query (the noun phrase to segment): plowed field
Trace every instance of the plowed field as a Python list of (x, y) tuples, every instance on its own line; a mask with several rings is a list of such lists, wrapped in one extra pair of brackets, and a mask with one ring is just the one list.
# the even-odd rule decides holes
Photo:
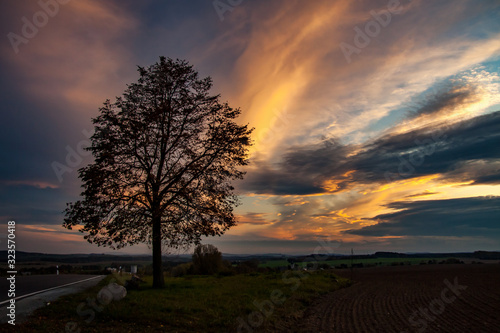
[[(355, 283), (350, 287), (333, 292), (324, 296), (311, 305), (299, 322), (289, 328), (289, 331), (304, 332), (378, 332), (454, 332), (500, 332), (500, 264), (489, 264), (477, 265), (468, 264), (464, 265), (432, 265), (362, 268), (354, 271), (353, 279)], [(341, 276), (350, 277), (349, 270), (335, 272)]]

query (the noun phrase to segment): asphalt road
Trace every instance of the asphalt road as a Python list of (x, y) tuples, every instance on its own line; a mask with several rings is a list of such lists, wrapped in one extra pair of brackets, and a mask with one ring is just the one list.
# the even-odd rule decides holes
[[(60, 286), (67, 284), (85, 280), (93, 277), (97, 277), (99, 275), (88, 275), (66, 274), (59, 275), (40, 275), (24, 276), (16, 275), (16, 290), (15, 294), (16, 298), (43, 290)], [(9, 282), (6, 277), (0, 277), (0, 303), (9, 299), (8, 295), (9, 287)], [(2, 303), (2, 307), (6, 305)]]

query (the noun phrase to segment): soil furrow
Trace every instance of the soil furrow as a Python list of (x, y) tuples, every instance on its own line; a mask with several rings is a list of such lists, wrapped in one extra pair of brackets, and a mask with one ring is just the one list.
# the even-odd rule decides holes
[[(392, 267), (382, 267), (359, 269), (355, 271), (355, 283), (350, 287), (333, 292), (317, 300), (305, 313), (301, 321), (295, 326), (302, 332), (397, 332), (500, 332), (500, 320), (497, 312), (500, 307), (500, 265), (490, 264), (486, 265), (431, 265)], [(349, 277), (345, 271), (337, 270), (337, 274)], [(468, 287), (464, 290), (460, 289), (461, 285)]]

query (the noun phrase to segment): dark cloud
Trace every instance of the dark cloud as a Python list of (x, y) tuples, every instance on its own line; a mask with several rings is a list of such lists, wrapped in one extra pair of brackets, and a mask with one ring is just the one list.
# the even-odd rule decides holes
[(292, 173), (281, 165), (279, 165), (275, 168), (273, 168), (261, 161), (253, 161), (254, 169), (248, 173), (243, 181), (239, 182), (240, 186), (243, 190), (258, 194), (273, 194), (282, 195), (291, 194), (304, 195), (324, 192), (324, 189), (317, 185), (310, 179), (310, 175), (305, 175), (301, 174), (298, 178), (298, 173)]
[(302, 195), (322, 193), (327, 192), (322, 186), (325, 176), (335, 174), (342, 174), (345, 170), (346, 157), (352, 148), (344, 145), (335, 140), (329, 140), (313, 145), (289, 148), (283, 155), (283, 161), (272, 167), (261, 161), (256, 161), (253, 163), (254, 169), (249, 172), (242, 184), (242, 189), (258, 194), (295, 195)]
[(490, 159), (486, 157), (482, 159), (469, 160), (459, 163), (457, 163), (454, 169), (443, 176), (447, 181), (458, 182), (471, 182), (466, 185), (491, 185), (500, 183), (500, 159)]
[(500, 235), (500, 197), (477, 197), (475, 198), (465, 198), (442, 200), (433, 200), (410, 202), (397, 202), (391, 203), (386, 207), (401, 210), (393, 213), (379, 215), (372, 219), (380, 223), (356, 230), (349, 230), (345, 233), (367, 236), (479, 236), (486, 235)]
[(63, 219), (63, 215), (62, 211), (65, 209), (67, 196), (61, 189), (47, 188), (42, 188), (34, 186), (24, 185), (5, 185), (0, 183), (0, 209), (3, 220), (13, 220), (20, 224), (43, 224), (62, 225)]
[(484, 176), (480, 176), (477, 178), (475, 180), (473, 184), (473, 185), (482, 184), (500, 184), (500, 170), (496, 170), (496, 173), (494, 174)]
[(464, 107), (474, 103), (480, 100), (480, 91), (476, 86), (470, 85), (459, 85), (445, 84), (437, 89), (437, 91), (428, 92), (423, 98), (419, 96), (419, 100), (423, 100), (423, 102), (418, 102), (413, 106), (413, 110), (408, 113), (408, 118), (416, 118), (423, 115), (432, 115), (452, 112), (458, 107)]
[[(338, 188), (327, 190), (336, 192), (356, 184), (383, 183), (408, 178), (419, 177), (434, 174), (441, 174), (443, 178), (452, 181), (474, 181), (478, 183), (496, 183), (500, 174), (498, 164), (500, 157), (500, 111), (480, 116), (447, 126), (422, 128), (400, 134), (387, 134), (360, 147), (356, 146), (343, 145), (337, 141), (326, 141), (320, 144), (290, 148), (283, 156), (283, 161), (273, 169), (261, 163), (251, 172), (243, 183), (243, 189), (256, 193), (301, 195), (327, 192), (324, 182), (332, 179)], [(482, 167), (473, 163), (478, 161), (482, 161)]]
[(492, 162), (500, 158), (500, 151), (497, 147), (500, 143), (500, 112), (495, 112), (451, 125), (447, 127), (435, 128), (424, 128), (402, 134), (385, 136), (375, 141), (366, 151), (359, 154), (355, 157), (351, 165), (356, 171), (357, 181), (391, 181), (396, 179), (417, 177), (439, 173), (446, 178), (448, 173), (452, 173), (461, 166), (468, 161), (483, 160)]

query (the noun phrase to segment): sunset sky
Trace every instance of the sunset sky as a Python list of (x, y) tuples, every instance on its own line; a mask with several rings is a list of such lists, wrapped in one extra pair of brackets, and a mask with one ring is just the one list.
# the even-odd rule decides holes
[[(245, 179), (234, 184), (243, 204), (235, 209), (239, 224), (221, 237), (205, 239), (225, 253), (311, 253), (320, 243), (331, 242), (334, 253), (371, 253), (376, 251), (433, 252), (500, 250), (500, 1), (450, 1), (386, 0), (376, 1), (236, 0), (152, 1), (42, 0), (38, 1), (0, 1), (0, 21), (1, 115), (0, 214), (2, 226), (0, 244), (6, 251), (6, 221), (16, 220), (17, 250), (51, 253), (109, 253), (113, 250), (88, 244), (81, 233), (62, 228), (65, 203), (78, 200), (81, 190), (77, 170), (93, 160), (82, 151), (92, 130), (91, 118), (96, 116), (103, 102), (122, 94), (127, 84), (138, 80), (137, 66), (149, 66), (163, 56), (188, 60), (202, 77), (211, 76), (214, 82), (213, 93), (243, 112), (238, 122), (255, 127), (250, 161)], [(146, 246), (126, 247), (120, 253), (150, 253)]]

